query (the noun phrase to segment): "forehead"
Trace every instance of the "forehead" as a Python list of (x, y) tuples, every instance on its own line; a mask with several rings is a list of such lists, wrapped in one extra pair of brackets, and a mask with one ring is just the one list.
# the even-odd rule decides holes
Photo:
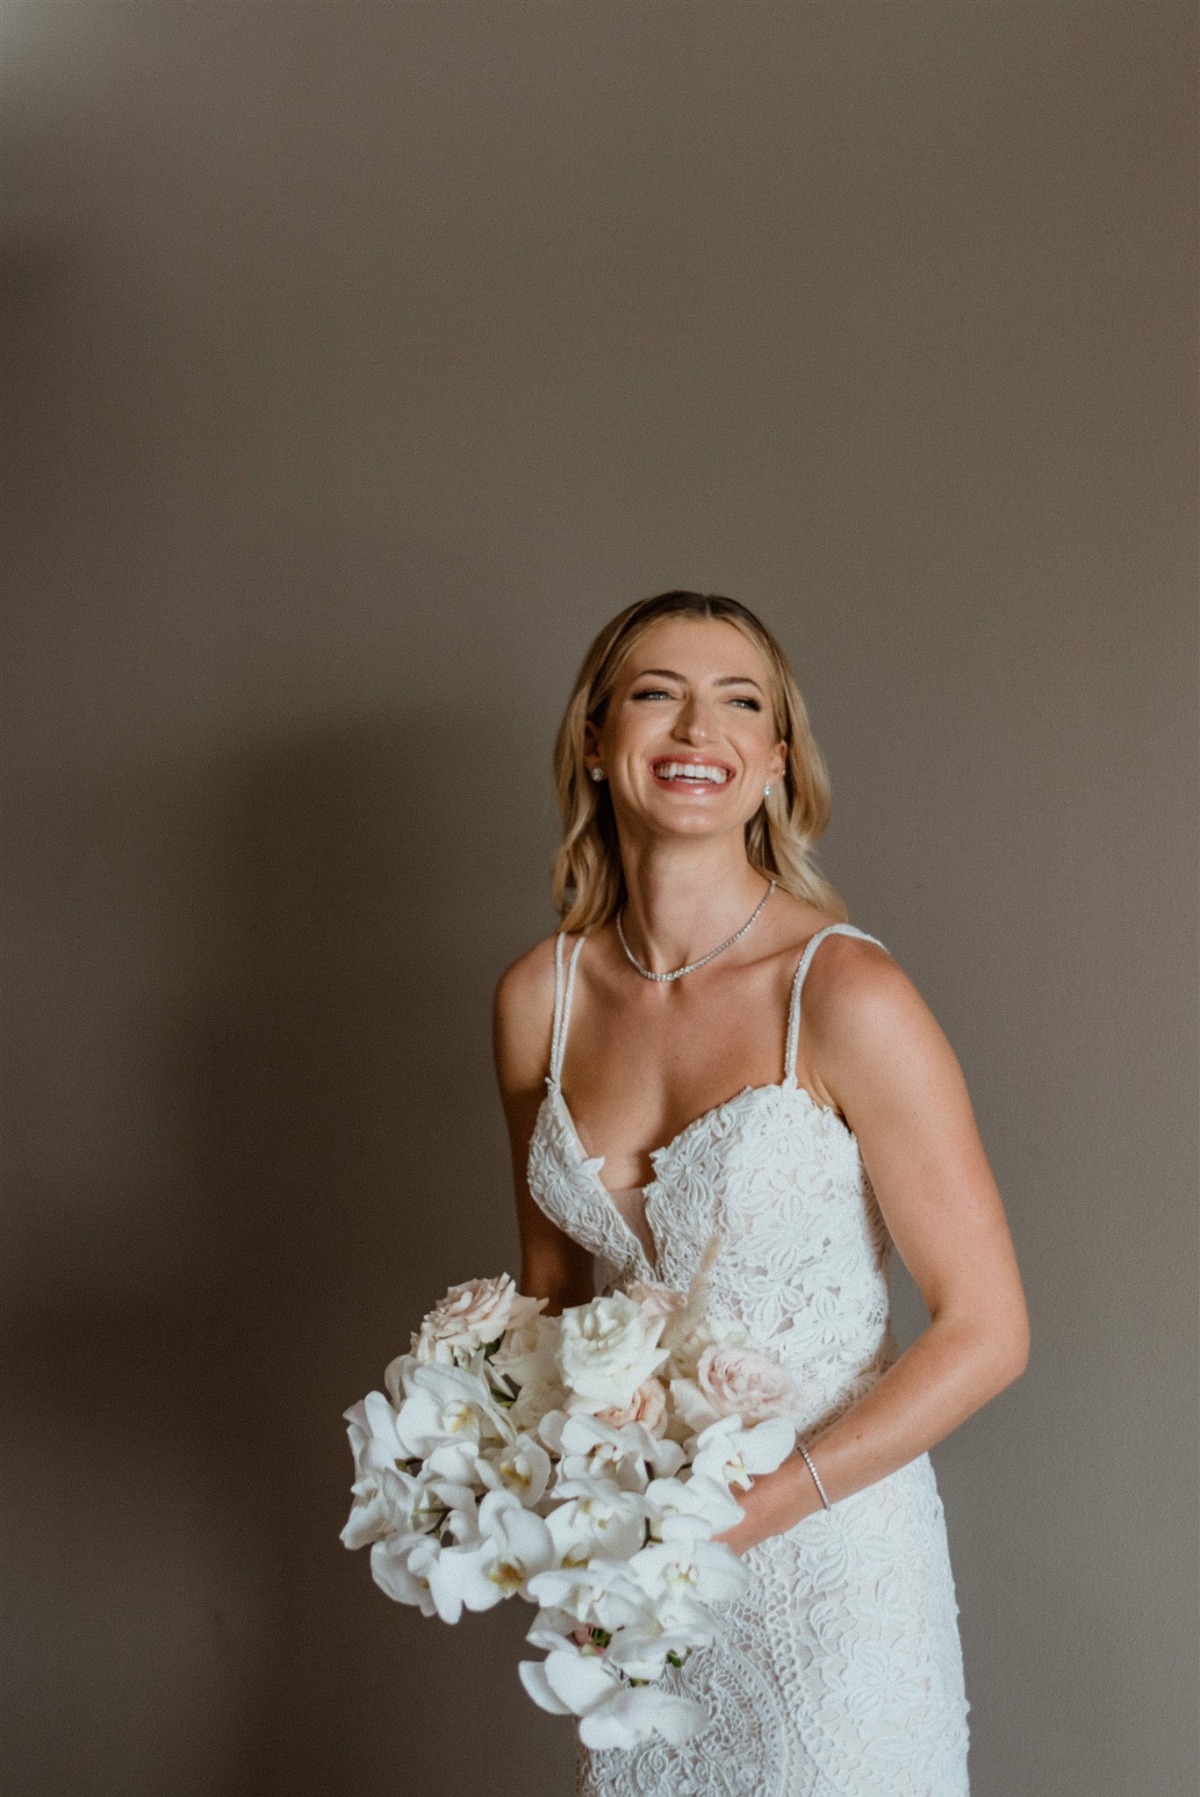
[(642, 669), (672, 670), (694, 681), (740, 676), (752, 679), (765, 688), (771, 675), (761, 651), (738, 627), (727, 620), (681, 616), (665, 618), (651, 625), (629, 650), (622, 673), (626, 679), (634, 679)]

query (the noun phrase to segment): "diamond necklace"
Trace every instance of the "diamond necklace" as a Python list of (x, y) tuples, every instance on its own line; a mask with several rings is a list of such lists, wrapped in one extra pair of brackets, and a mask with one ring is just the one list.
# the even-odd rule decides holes
[(669, 972), (654, 972), (643, 965), (631, 951), (622, 928), (623, 907), (616, 917), (616, 926), (621, 945), (629, 962), (644, 978), (658, 982), (671, 982), (707, 964), (746, 935), (753, 925), (776, 887), (777, 881), (771, 880), (765, 893), (746, 922), (730, 937), (703, 957)]

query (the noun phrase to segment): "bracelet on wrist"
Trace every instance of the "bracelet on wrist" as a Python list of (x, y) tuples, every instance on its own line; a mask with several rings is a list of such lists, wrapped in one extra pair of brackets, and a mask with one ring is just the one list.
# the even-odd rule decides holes
[(825, 1488), (810, 1454), (804, 1443), (797, 1440), (797, 1450), (804, 1460), (825, 1510), (829, 1510), (831, 1506)]

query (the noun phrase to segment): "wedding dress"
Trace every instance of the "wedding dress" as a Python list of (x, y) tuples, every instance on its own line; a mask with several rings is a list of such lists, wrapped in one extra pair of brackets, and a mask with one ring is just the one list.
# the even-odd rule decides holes
[[(891, 1474), (749, 1550), (744, 1560), (754, 1578), (747, 1596), (723, 1608), (728, 1631), (669, 1676), (671, 1687), (703, 1703), (711, 1721), (680, 1748), (656, 1738), (632, 1750), (579, 1751), (577, 1797), (963, 1797), (967, 1790), (968, 1708), (944, 1513), (930, 1459), (924, 1453)], [(792, 1370), (806, 1399), (795, 1419), (802, 1438), (819, 1430), (873, 1385), (899, 1354), (890, 1321), (887, 1269), (891, 1243), (852, 1129), (796, 1080), (802, 985), (819, 943), (835, 931), (878, 941), (849, 924), (832, 924), (810, 938), (795, 973), (785, 1034), (782, 1081), (745, 1089), (701, 1115), (650, 1156), (655, 1176), (642, 1191), (611, 1193), (602, 1182), (603, 1157), (586, 1156), (560, 1085), (577, 963), (585, 938), (577, 939), (564, 970), (564, 938), (558, 936), (551, 1065), (529, 1152), (528, 1181), (535, 1200), (556, 1225), (594, 1255), (603, 1292), (648, 1278), (685, 1288), (715, 1231), (722, 1244), (710, 1277), (710, 1310), (742, 1324), (752, 1341)]]

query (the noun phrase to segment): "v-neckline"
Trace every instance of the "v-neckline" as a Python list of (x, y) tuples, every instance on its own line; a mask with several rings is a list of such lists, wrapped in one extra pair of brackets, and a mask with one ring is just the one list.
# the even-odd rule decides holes
[(781, 1081), (747, 1085), (690, 1120), (666, 1143), (648, 1152), (656, 1176), (641, 1187), (622, 1188), (623, 1192), (641, 1191), (645, 1201), (644, 1218), (655, 1249), (652, 1262), (641, 1239), (616, 1204), (613, 1193), (599, 1177), (606, 1156), (588, 1154), (560, 1082), (549, 1076), (546, 1080), (547, 1092), (543, 1103), (555, 1098), (577, 1154), (580, 1171), (590, 1179), (617, 1228), (634, 1248), (652, 1279), (658, 1280), (661, 1252), (650, 1212), (653, 1196), (661, 1187), (658, 1171), (660, 1160), (665, 1159), (702, 1126), (711, 1123), (722, 1113), (751, 1096), (767, 1093), (794, 1092), (806, 1103), (810, 1113), (832, 1119), (850, 1140), (856, 1140), (854, 1132), (840, 1114), (820, 1101), (793, 1077), (786, 1076)]

